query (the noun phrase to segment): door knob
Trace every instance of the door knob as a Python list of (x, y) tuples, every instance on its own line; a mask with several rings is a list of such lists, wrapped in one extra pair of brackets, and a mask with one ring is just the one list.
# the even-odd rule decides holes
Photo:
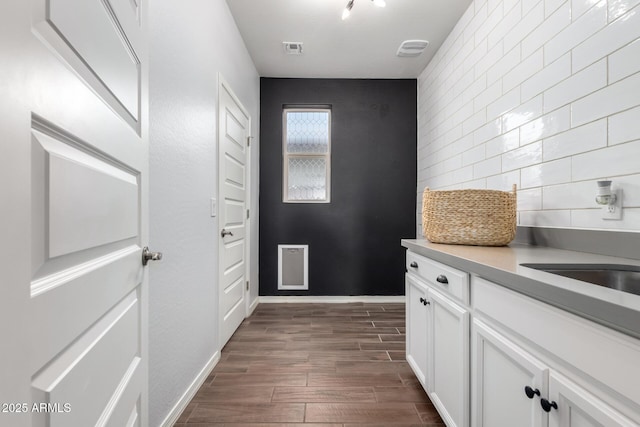
[(147, 246), (146, 245), (143, 249), (142, 254), (142, 265), (145, 266), (147, 265), (148, 261), (157, 261), (161, 260), (163, 256), (161, 252), (151, 252)]
[(224, 229), (222, 229), (221, 232), (221, 237), (223, 238), (227, 235), (233, 236), (233, 233), (230, 231), (228, 231)]

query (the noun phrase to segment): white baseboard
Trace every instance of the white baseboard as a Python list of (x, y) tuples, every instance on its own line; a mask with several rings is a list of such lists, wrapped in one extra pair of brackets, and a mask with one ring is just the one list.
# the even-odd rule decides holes
[(303, 295), (301, 296), (261, 296), (257, 299), (261, 303), (352, 303), (356, 302), (373, 303), (405, 303), (405, 296), (351, 296), (311, 296)]
[(259, 302), (259, 297), (256, 297), (250, 305), (248, 309), (247, 317), (249, 316), (254, 312), (260, 301)]
[(218, 350), (206, 364), (171, 410), (167, 416), (161, 424), (162, 427), (172, 427), (186, 408), (208, 376), (219, 361), (221, 356), (219, 351)]

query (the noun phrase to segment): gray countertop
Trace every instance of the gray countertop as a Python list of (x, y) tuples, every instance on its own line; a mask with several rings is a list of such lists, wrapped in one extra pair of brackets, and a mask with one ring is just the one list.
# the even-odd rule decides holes
[(489, 247), (435, 244), (423, 239), (402, 239), (402, 245), (413, 252), (427, 257), (496, 283), (526, 295), (640, 339), (640, 296), (521, 266), (524, 263), (539, 263), (622, 264), (640, 266), (639, 260), (607, 256), (536, 246), (513, 244), (503, 247)]

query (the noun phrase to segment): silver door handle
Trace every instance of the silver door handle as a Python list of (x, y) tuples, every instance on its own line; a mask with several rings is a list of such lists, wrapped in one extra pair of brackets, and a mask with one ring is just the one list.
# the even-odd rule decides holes
[(233, 233), (230, 231), (228, 231), (224, 229), (222, 229), (221, 232), (221, 237), (223, 238), (227, 235), (233, 236)]
[(142, 265), (145, 266), (147, 265), (148, 261), (157, 261), (161, 260), (163, 256), (161, 252), (151, 252), (147, 246), (146, 245), (143, 249), (142, 254)]

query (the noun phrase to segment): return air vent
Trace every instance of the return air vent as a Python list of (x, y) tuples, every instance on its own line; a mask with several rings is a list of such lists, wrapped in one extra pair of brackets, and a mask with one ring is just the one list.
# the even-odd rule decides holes
[(308, 290), (308, 245), (278, 245), (278, 290)]
[(302, 50), (303, 43), (299, 42), (283, 42), (283, 46), (285, 53), (295, 55), (299, 55), (303, 53), (303, 48)]
[(429, 42), (425, 40), (407, 40), (402, 42), (397, 51), (396, 55), (399, 57), (415, 57), (420, 55), (425, 49), (428, 46)]

